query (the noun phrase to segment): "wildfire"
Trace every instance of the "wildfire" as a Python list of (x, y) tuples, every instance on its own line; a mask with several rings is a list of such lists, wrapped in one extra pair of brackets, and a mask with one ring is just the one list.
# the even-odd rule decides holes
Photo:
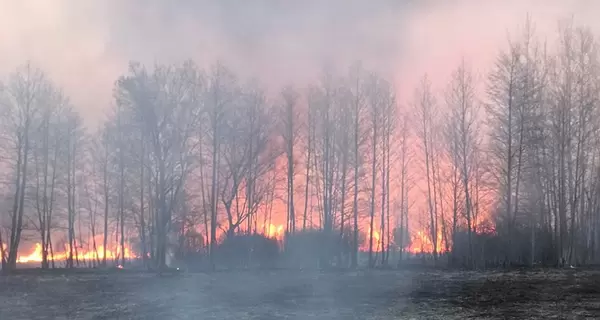
[[(411, 235), (411, 244), (405, 247), (405, 250), (413, 254), (422, 253), (433, 253), (433, 247), (430, 234), (424, 230), (419, 230)], [(73, 253), (73, 260), (81, 261), (104, 260), (104, 249), (101, 245), (95, 250), (88, 250), (78, 247)], [(34, 247), (29, 253), (17, 256), (17, 263), (29, 263), (42, 262), (43, 258), (43, 252), (41, 243), (36, 243)], [(284, 225), (267, 224), (262, 226), (263, 234), (268, 237), (281, 241), (285, 235), (285, 230)], [(358, 249), (363, 252), (369, 250), (369, 237), (372, 233), (373, 241), (373, 249), (376, 253), (381, 250), (381, 235), (379, 231), (372, 231), (369, 227), (366, 239)], [(48, 261), (66, 261), (69, 257), (69, 249), (67, 245), (63, 250), (54, 251), (53, 255), (48, 254)], [(115, 259), (121, 256), (120, 247), (116, 246), (114, 250), (106, 249), (106, 255), (107, 259)], [(445, 252), (445, 245), (441, 231), (438, 231), (437, 240), (437, 252), (441, 253)], [(138, 258), (139, 256), (134, 253), (129, 246), (126, 246), (124, 255), (126, 259)], [(8, 247), (4, 244), (5, 253)]]
[[(434, 250), (432, 241), (431, 240), (431, 235), (425, 232), (420, 230), (415, 233), (411, 238), (412, 241), (410, 246), (408, 247), (408, 251), (412, 253), (433, 253)], [(441, 232), (442, 231), (438, 231), (437, 238), (437, 244), (436, 248), (438, 253), (444, 252), (445, 250), (443, 243), (443, 238)]]
[[(81, 248), (77, 248), (77, 252), (73, 252), (73, 260), (78, 260), (82, 261), (91, 260), (100, 260), (104, 258), (104, 250), (103, 246), (99, 246), (97, 252), (93, 250), (87, 251)], [(24, 255), (20, 255), (17, 259), (17, 263), (43, 262), (43, 252), (41, 243), (36, 243), (35, 247), (31, 253)], [(56, 252), (52, 255), (48, 254), (48, 261), (66, 261), (69, 257), (69, 252), (67, 247), (63, 252)], [(106, 257), (113, 259), (120, 256), (120, 248), (118, 247), (116, 251), (106, 249)], [(133, 253), (129, 247), (125, 247), (125, 253), (124, 255), (126, 259), (136, 258), (137, 256)]]
[(381, 242), (380, 244), (381, 237), (380, 233), (378, 231), (374, 231), (372, 232), (370, 227), (369, 226), (366, 241), (360, 246), (359, 250), (364, 252), (369, 251), (369, 238), (372, 233), (373, 241), (373, 250), (377, 252), (381, 250)]
[(282, 225), (277, 225), (270, 224), (265, 229), (264, 225), (263, 228), (266, 236), (270, 238), (275, 238), (279, 240), (283, 239), (284, 233), (284, 226)]

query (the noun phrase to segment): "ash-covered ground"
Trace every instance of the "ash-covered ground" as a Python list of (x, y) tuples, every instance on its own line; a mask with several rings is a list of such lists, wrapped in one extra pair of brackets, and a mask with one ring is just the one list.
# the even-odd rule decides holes
[(119, 272), (63, 274), (42, 274), (31, 272), (18, 275), (0, 276), (0, 319), (259, 319), (531, 319), (575, 319), (600, 318), (600, 271), (571, 269), (567, 270), (550, 270), (495, 272), (403, 271), (313, 272), (272, 271), (252, 272), (185, 273), (159, 276), (151, 273)]

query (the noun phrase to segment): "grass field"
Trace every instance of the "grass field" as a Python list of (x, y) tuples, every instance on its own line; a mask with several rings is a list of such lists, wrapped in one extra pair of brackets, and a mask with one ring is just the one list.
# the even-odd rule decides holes
[(506, 319), (575, 319), (600, 318), (600, 270), (564, 270), (493, 272), (397, 271), (311, 272), (273, 271), (252, 272), (184, 273), (159, 276), (154, 274), (123, 271), (115, 272), (46, 273), (32, 272), (0, 277), (0, 319), (241, 319)]

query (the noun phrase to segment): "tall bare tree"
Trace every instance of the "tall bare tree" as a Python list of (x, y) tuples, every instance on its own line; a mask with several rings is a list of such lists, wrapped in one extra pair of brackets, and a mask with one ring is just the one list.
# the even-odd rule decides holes
[(294, 151), (298, 138), (299, 125), (298, 122), (299, 117), (298, 104), (299, 95), (290, 86), (283, 89), (281, 94), (283, 102), (282, 118), (282, 126), (281, 130), (285, 146), (285, 151), (287, 162), (287, 218), (286, 233), (293, 234), (296, 228), (296, 221), (294, 201), (294, 195), (295, 191), (294, 187), (295, 167), (295, 163), (297, 160), (294, 156)]
[(7, 270), (15, 270), (18, 252), (22, 232), (25, 208), (26, 187), (28, 183), (30, 158), (32, 146), (33, 133), (36, 129), (36, 120), (39, 115), (39, 110), (50, 92), (48, 83), (42, 71), (28, 63), (18, 68), (11, 76), (2, 95), (2, 110), (3, 120), (2, 128), (8, 131), (7, 137), (11, 143), (9, 152), (14, 155), (11, 166), (14, 176), (14, 185), (12, 189), (14, 195), (12, 199), (13, 203), (11, 211), (11, 225), (8, 245)]
[(351, 68), (348, 83), (352, 97), (351, 105), (352, 135), (353, 177), (353, 203), (352, 207), (353, 213), (353, 235), (352, 266), (355, 269), (358, 265), (359, 235), (359, 213), (359, 177), (362, 164), (362, 147), (365, 141), (363, 130), (363, 116), (365, 108), (365, 103), (364, 72), (360, 64), (357, 63)]
[(437, 259), (438, 247), (437, 249), (438, 237), (437, 210), (437, 206), (435, 202), (434, 179), (434, 171), (432, 167), (434, 160), (434, 146), (435, 136), (434, 131), (437, 130), (437, 121), (434, 116), (434, 109), (436, 105), (436, 101), (432, 92), (430, 80), (425, 76), (421, 81), (420, 87), (415, 92), (415, 102), (413, 104), (419, 124), (416, 131), (418, 136), (421, 141), (424, 156), (425, 166), (425, 172), (427, 187), (427, 202), (429, 213), (429, 229), (431, 242), (433, 246), (433, 254), (435, 259)]
[[(452, 79), (446, 91), (446, 102), (450, 110), (450, 116), (448, 120), (448, 127), (451, 139), (457, 139), (448, 143), (453, 146), (451, 159), (458, 162), (452, 164), (459, 169), (465, 201), (464, 206), (467, 225), (469, 252), (468, 262), (470, 267), (473, 267), (473, 242), (472, 238), (473, 220), (472, 188), (471, 183), (474, 177), (474, 155), (480, 147), (478, 123), (480, 118), (478, 104), (475, 100), (475, 86), (473, 76), (468, 66), (463, 58), (458, 68), (453, 72)], [(456, 227), (454, 227), (454, 232), (456, 232)]]
[(154, 178), (156, 182), (155, 197), (155, 216), (153, 226), (155, 230), (156, 244), (155, 264), (158, 270), (163, 270), (166, 266), (167, 235), (169, 231), (174, 210), (180, 201), (180, 197), (189, 169), (190, 161), (189, 157), (192, 128), (196, 123), (193, 116), (198, 114), (194, 109), (200, 106), (200, 101), (202, 97), (203, 84), (202, 75), (192, 62), (187, 62), (180, 66), (158, 66), (150, 73), (141, 65), (134, 63), (130, 64), (130, 75), (119, 78), (115, 92), (116, 104), (123, 106), (123, 112), (130, 112), (132, 121), (138, 121), (147, 137), (151, 148), (147, 151), (151, 154)]

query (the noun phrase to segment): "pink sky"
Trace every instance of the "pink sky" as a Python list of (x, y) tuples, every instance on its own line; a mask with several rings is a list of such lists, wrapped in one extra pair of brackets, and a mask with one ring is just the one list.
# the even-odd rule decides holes
[(600, 21), (594, 13), (600, 12), (600, 1), (535, 0), (371, 1), (309, 1), (287, 2), (249, 1), (237, 6), (218, 1), (99, 0), (0, 0), (0, 79), (5, 79), (6, 75), (28, 59), (46, 71), (64, 90), (92, 126), (111, 104), (111, 90), (115, 79), (126, 70), (128, 61), (133, 59), (145, 62), (177, 62), (190, 57), (202, 64), (209, 64), (217, 58), (222, 59), (243, 77), (257, 76), (270, 86), (278, 86), (292, 81), (302, 85), (314, 78), (325, 61), (332, 61), (341, 67), (359, 59), (366, 65), (394, 79), (403, 103), (410, 99), (415, 84), (426, 71), (438, 89), (445, 85), (450, 72), (464, 55), (475, 69), (483, 72), (489, 67), (499, 49), (506, 45), (508, 33), (514, 34), (530, 12), (540, 34), (553, 38), (559, 20), (574, 16), (576, 21), (600, 32)]

